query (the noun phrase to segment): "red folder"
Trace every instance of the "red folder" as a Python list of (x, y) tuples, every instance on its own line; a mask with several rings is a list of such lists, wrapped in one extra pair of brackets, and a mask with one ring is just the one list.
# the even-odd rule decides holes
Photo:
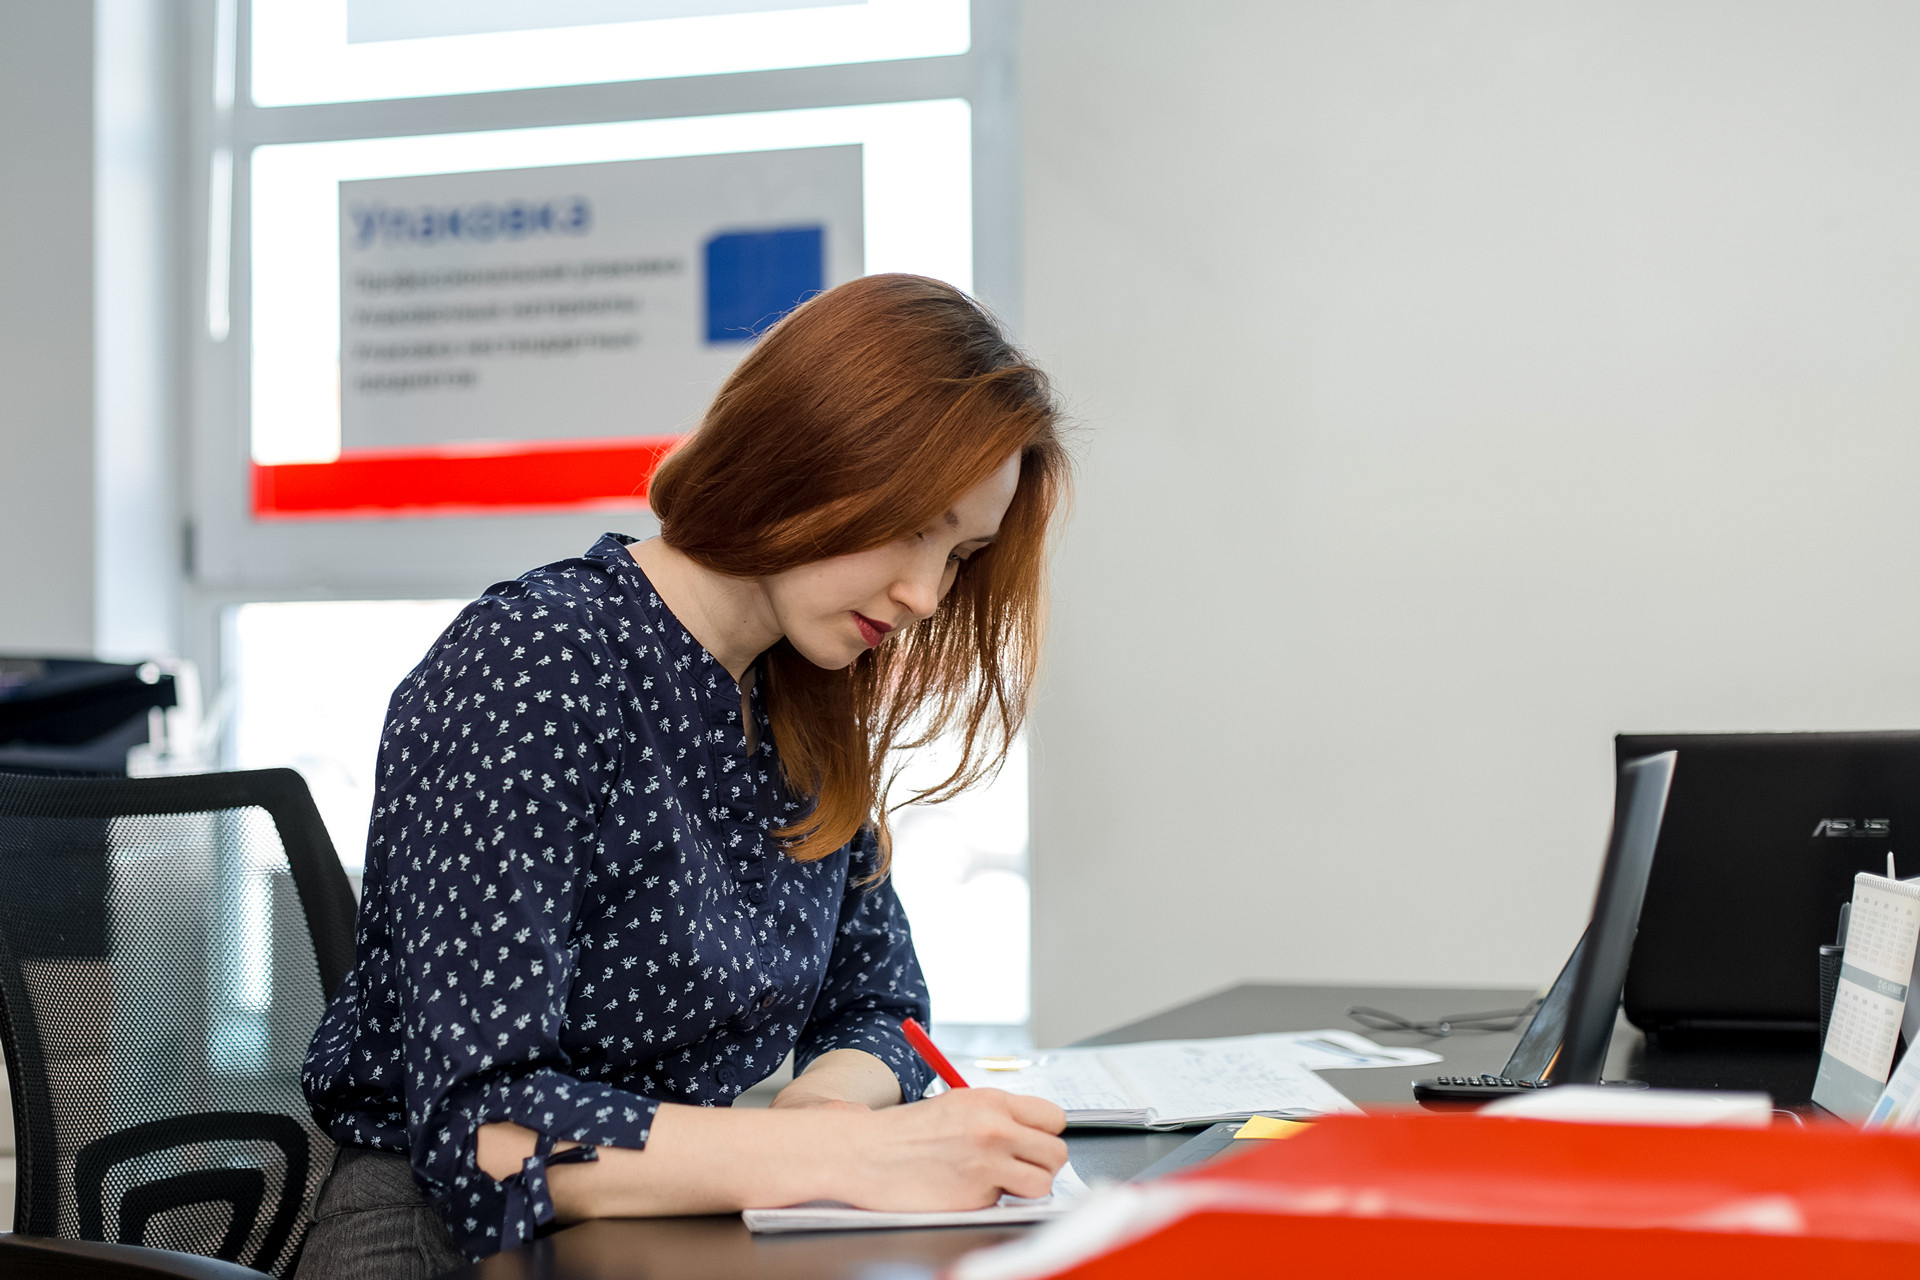
[(1577, 1124), (1467, 1116), (1328, 1117), (1301, 1135), (1201, 1170), (1114, 1192), (1002, 1251), (965, 1260), (955, 1269), (961, 1280), (1018, 1280), (1039, 1275), (1086, 1280), (1192, 1275), (1308, 1277), (1317, 1280), (1376, 1275), (1421, 1280), (1476, 1276), (1516, 1267), (1545, 1280), (1658, 1276), (1818, 1276), (1842, 1268), (1886, 1268), (1881, 1274), (1920, 1274), (1920, 1137), (1831, 1126), (1730, 1129)]

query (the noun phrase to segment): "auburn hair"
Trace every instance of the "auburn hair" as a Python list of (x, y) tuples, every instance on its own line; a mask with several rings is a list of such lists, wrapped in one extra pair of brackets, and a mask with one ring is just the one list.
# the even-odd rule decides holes
[[(918, 276), (885, 273), (853, 280), (806, 301), (767, 331), (722, 386), (696, 430), (663, 461), (649, 485), (664, 542), (710, 570), (737, 578), (760, 577), (886, 544), (922, 530), (1016, 454), (1020, 457), (1018, 487), (995, 540), (959, 565), (956, 580), (931, 617), (901, 627), (845, 669), (822, 670), (782, 639), (759, 660), (761, 682), (787, 786), (812, 805), (780, 835), (790, 855), (805, 862), (829, 855), (869, 824), (878, 831), (882, 875), (891, 856), (886, 811), (902, 802), (945, 800), (997, 771), (1025, 716), (1042, 643), (1048, 524), (1069, 491), (1069, 465), (1049, 382), (977, 303), (947, 284)], [(922, 747), (950, 733), (963, 749), (960, 763), (942, 783), (892, 806), (887, 803), (894, 751)]]

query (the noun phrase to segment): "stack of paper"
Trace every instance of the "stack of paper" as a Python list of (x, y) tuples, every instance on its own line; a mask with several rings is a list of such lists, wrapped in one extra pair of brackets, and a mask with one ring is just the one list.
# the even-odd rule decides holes
[(1417, 1049), (1386, 1049), (1350, 1032), (1322, 1031), (1053, 1050), (1017, 1070), (998, 1070), (963, 1062), (959, 1069), (970, 1085), (1047, 1098), (1066, 1110), (1068, 1125), (1175, 1128), (1241, 1119), (1257, 1114), (1297, 1117), (1359, 1110), (1345, 1097), (1313, 1073), (1315, 1069), (1421, 1064), (1440, 1060), (1437, 1055)]

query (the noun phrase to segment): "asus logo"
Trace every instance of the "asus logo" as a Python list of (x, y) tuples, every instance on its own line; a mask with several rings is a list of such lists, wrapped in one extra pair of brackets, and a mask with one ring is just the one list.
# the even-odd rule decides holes
[(1812, 836), (1883, 838), (1891, 838), (1891, 820), (1886, 818), (1867, 819), (1822, 819), (1812, 831)]

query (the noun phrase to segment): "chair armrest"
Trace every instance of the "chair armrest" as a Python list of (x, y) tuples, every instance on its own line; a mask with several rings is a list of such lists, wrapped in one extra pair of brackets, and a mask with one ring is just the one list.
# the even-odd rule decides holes
[(100, 1280), (261, 1280), (262, 1273), (237, 1264), (199, 1255), (127, 1245), (0, 1233), (0, 1273), (12, 1280), (80, 1280), (83, 1276)]

